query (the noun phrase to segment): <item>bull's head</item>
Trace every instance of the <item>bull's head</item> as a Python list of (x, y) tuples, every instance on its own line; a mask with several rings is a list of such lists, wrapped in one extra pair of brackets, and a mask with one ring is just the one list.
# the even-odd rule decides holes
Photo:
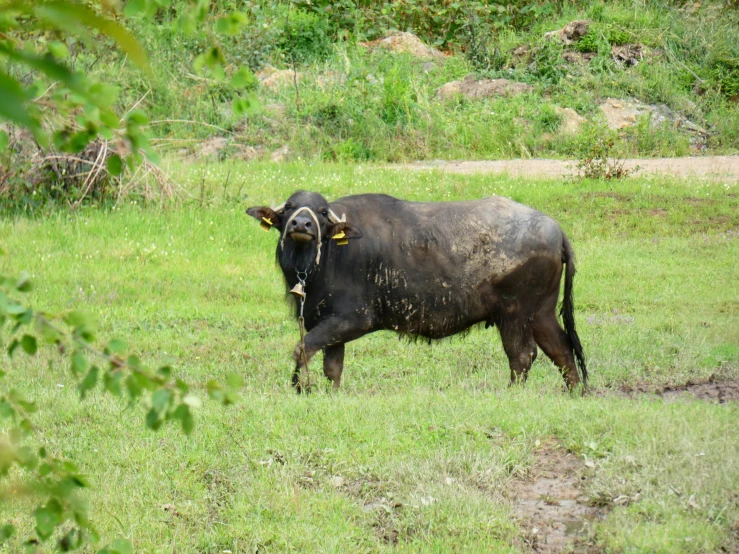
[(346, 244), (347, 240), (359, 238), (363, 235), (358, 228), (347, 222), (346, 213), (341, 209), (334, 210), (321, 194), (300, 191), (295, 193), (284, 203), (276, 208), (260, 207), (248, 208), (247, 213), (259, 221), (263, 228), (268, 230), (274, 227), (281, 233), (281, 243), (284, 249), (285, 241), (292, 241), (296, 247), (318, 246), (317, 260), (320, 260), (320, 245), (334, 238), (339, 244)]

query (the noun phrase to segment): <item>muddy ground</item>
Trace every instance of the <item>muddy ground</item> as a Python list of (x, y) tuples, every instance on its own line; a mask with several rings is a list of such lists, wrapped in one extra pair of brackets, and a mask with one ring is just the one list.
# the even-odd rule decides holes
[[(513, 160), (479, 161), (432, 161), (395, 164), (387, 167), (395, 169), (418, 170), (437, 170), (448, 173), (467, 174), (506, 174), (516, 177), (566, 177), (576, 175), (577, 160), (522, 159)], [(657, 174), (684, 177), (694, 176), (698, 178), (727, 182), (739, 182), (739, 156), (706, 156), (702, 157), (631, 159), (624, 160), (624, 167), (633, 171), (634, 175)]]
[(739, 402), (739, 378), (727, 379), (715, 375), (705, 380), (690, 380), (684, 384), (659, 387), (638, 383), (632, 386), (623, 387), (616, 393), (631, 398), (642, 396), (651, 396), (660, 397), (666, 400), (697, 399), (720, 403)]
[(588, 469), (583, 459), (568, 451), (553, 438), (540, 442), (536, 449), (537, 461), (529, 471), (526, 479), (514, 481), (508, 492), (516, 516), (523, 530), (523, 544), (519, 545), (525, 550), (543, 554), (551, 554), (565, 551), (585, 553), (596, 552), (588, 540), (593, 524), (606, 515), (606, 508), (594, 506), (583, 493), (582, 486)]

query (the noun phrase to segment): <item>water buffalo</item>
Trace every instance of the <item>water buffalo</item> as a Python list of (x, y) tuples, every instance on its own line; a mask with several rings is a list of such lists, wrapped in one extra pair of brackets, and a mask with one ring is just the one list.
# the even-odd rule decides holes
[[(246, 210), (268, 230), (274, 226), (280, 233), (276, 255), (289, 290), (303, 280), (305, 288), (305, 358), (298, 344), (293, 354), (296, 364), (292, 382), (300, 392), (300, 372), (303, 364), (320, 350), (324, 351), (323, 371), (337, 390), (342, 374), (346, 343), (378, 330), (390, 330), (416, 337), (439, 339), (463, 332), (478, 323), (497, 326), (509, 361), (511, 382), (524, 381), (540, 347), (560, 369), (569, 390), (587, 382), (587, 371), (581, 344), (575, 329), (573, 298), (574, 257), (571, 245), (556, 221), (538, 211), (502, 197), (491, 197), (480, 200), (442, 203), (410, 202), (380, 194), (366, 194), (344, 197), (330, 203), (321, 194), (298, 191), (278, 208), (253, 207)], [(564, 275), (564, 296), (560, 312), (565, 330), (558, 323), (556, 309), (563, 271)], [(300, 309), (296, 296), (296, 317)]]

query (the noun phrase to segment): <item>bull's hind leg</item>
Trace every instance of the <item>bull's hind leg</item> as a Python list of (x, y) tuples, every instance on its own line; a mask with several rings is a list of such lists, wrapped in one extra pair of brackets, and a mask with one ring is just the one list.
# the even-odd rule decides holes
[(537, 355), (537, 350), (531, 328), (526, 318), (518, 318), (511, 321), (505, 321), (498, 324), (500, 334), (504, 349), (509, 360), (511, 384), (526, 382), (530, 368)]
[(532, 324), (535, 341), (560, 370), (563, 376), (568, 389), (572, 390), (579, 385), (580, 380), (572, 350), (567, 335), (559, 324), (553, 305), (540, 311), (534, 318)]

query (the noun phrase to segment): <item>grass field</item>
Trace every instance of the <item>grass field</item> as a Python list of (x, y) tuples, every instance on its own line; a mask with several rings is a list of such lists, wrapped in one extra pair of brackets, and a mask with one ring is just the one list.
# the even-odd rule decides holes
[[(89, 209), (0, 222), (0, 239), (9, 256), (0, 259), (1, 274), (30, 271), (37, 286), (27, 301), (36, 308), (54, 311), (83, 306), (99, 321), (101, 338), (122, 337), (151, 365), (171, 358), (178, 373), (204, 388), (206, 382), (236, 371), (246, 379), (239, 403), (227, 409), (205, 401), (189, 439), (172, 426), (156, 433), (143, 429), (143, 413), (96, 391), (81, 403), (63, 365), (47, 368), (54, 354), (5, 362), (13, 382), (42, 406), (37, 422), (50, 450), (74, 459), (92, 481), (87, 497), (104, 540), (125, 535), (139, 552), (435, 552), (520, 551), (523, 523), (516, 521), (506, 492), (512, 480), (524, 478), (534, 462), (537, 442), (554, 438), (583, 460), (583, 488), (590, 501), (609, 510), (586, 538), (597, 550), (619, 552), (713, 552), (739, 549), (739, 474), (738, 407), (685, 399), (671, 402), (648, 396), (629, 398), (611, 393), (638, 382), (655, 387), (718, 375), (731, 379), (739, 374), (739, 187), (722, 183), (643, 178), (614, 182), (523, 181), (498, 177), (403, 173), (366, 166), (213, 164), (170, 168), (195, 198), (170, 207), (127, 205), (115, 210)], [(579, 257), (575, 291), (576, 318), (596, 393), (577, 399), (564, 394), (557, 370), (540, 355), (525, 388), (507, 388), (508, 366), (495, 330), (474, 329), (467, 337), (427, 345), (405, 343), (389, 333), (377, 333), (349, 345), (341, 394), (334, 396), (321, 387), (311, 396), (296, 396), (289, 385), (292, 350), (299, 332), (289, 316), (281, 276), (274, 262), (275, 233), (266, 234), (243, 212), (248, 206), (278, 203), (298, 188), (316, 190), (331, 198), (351, 193), (381, 191), (411, 199), (450, 200), (501, 194), (542, 210), (561, 222)], [(12, 518), (29, 535), (28, 500), (22, 499), (0, 505), (0, 518)], [(624, 506), (611, 503), (622, 495), (639, 499)], [(318, 359), (312, 363), (313, 378), (321, 382)], [(18, 542), (3, 551), (17, 552)]]

